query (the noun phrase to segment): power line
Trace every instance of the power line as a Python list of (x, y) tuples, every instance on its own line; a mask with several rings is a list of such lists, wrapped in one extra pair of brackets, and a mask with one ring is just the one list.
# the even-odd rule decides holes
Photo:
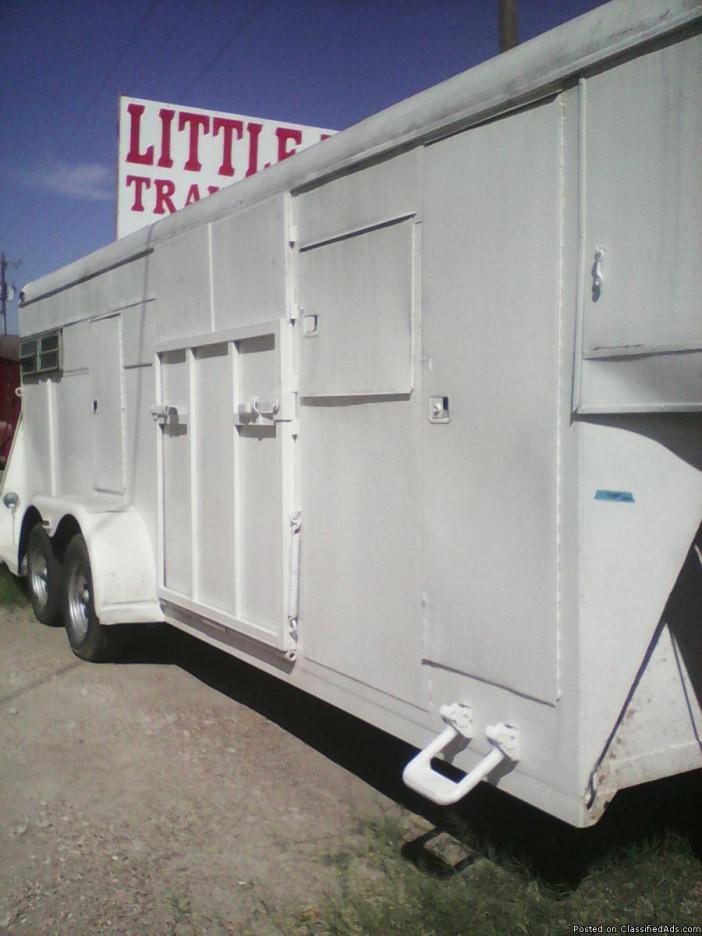
[(79, 115), (74, 125), (65, 138), (61, 145), (67, 142), (75, 135), (80, 126), (103, 92), (126, 56), (143, 25), (159, 1), (160, 0), (152, 0), (146, 11), (134, 26), (130, 35), (98, 89)]
[[(84, 121), (99, 99), (125, 58), (139, 32), (160, 0), (152, 0), (145, 12), (135, 24), (130, 34), (97, 90), (86, 105), (82, 108), (70, 130), (60, 139), (56, 149), (60, 152), (64, 147), (76, 134)], [(55, 182), (59, 183), (67, 179), (70, 169), (65, 167), (61, 170), (61, 160), (57, 155), (49, 164), (46, 170), (47, 174), (59, 169)], [(67, 233), (71, 233), (75, 228), (75, 224), (61, 230), (61, 238), (65, 240)], [(48, 244), (42, 253), (38, 253), (40, 260), (45, 259), (52, 248)], [(83, 153), (85, 154), (91, 152), (95, 145), (94, 140)]]
[[(180, 99), (184, 98), (211, 70), (233, 44), (236, 39), (252, 24), (268, 0), (259, 0), (239, 24), (226, 42), (214, 53), (196, 76), (179, 95)], [(126, 49), (120, 55), (100, 88), (76, 123), (76, 130), (80, 125), (81, 121), (89, 109), (95, 102), (123, 59)], [(152, 0), (151, 4), (135, 28), (127, 44), (131, 43), (133, 37), (151, 12), (159, 0)], [(61, 231), (61, 235), (63, 239), (72, 234), (80, 223), (77, 218)], [(45, 257), (50, 249), (48, 246), (40, 257)], [(172, 37), (172, 32), (168, 34), (168, 39)]]
[(133, 96), (138, 84), (151, 69), (165, 47), (170, 43), (180, 24), (181, 16), (174, 19), (173, 24), (168, 32), (164, 36), (154, 52), (150, 54), (144, 66), (136, 76), (132, 78), (128, 86), (127, 91), (128, 96)]
[(193, 89), (209, 72), (219, 60), (222, 56), (232, 45), (235, 39), (239, 37), (251, 24), (255, 19), (268, 0), (259, 0), (250, 13), (242, 21), (231, 36), (209, 60), (205, 66), (180, 94), (181, 98), (185, 98)]

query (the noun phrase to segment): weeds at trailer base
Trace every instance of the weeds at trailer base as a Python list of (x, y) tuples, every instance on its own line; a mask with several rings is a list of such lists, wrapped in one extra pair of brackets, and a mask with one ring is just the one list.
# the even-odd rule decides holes
[(289, 936), (421, 936), (501, 936), (505, 933), (546, 936), (562, 936), (577, 924), (586, 925), (639, 923), (693, 925), (702, 921), (702, 867), (686, 836), (675, 833), (620, 847), (615, 845), (607, 855), (593, 864), (575, 888), (554, 886), (541, 879), (527, 864), (483, 851), (453, 874), (437, 875), (435, 867), (423, 866), (422, 860), (407, 861), (407, 832), (396, 819), (386, 816), (378, 822), (367, 822), (362, 845), (328, 858), (345, 871), (338, 892), (313, 907), (307, 907), (275, 922), (277, 929)]
[(16, 577), (11, 574), (6, 565), (0, 566), (0, 606), (12, 608), (27, 607), (29, 603), (26, 591), (25, 580)]

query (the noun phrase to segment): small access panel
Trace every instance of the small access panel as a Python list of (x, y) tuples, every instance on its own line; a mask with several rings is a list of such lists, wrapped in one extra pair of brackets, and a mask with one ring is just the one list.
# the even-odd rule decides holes
[(702, 242), (702, 212), (700, 208), (700, 153), (702, 146), (702, 36), (697, 33), (581, 81), (579, 90), (580, 130), (580, 290), (581, 350), (574, 408), (581, 413), (696, 411), (702, 410), (702, 318), (698, 285)]

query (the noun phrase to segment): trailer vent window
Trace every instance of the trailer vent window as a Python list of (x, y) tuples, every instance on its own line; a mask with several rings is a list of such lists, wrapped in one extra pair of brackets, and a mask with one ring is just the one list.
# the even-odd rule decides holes
[(57, 331), (37, 338), (23, 341), (20, 348), (20, 357), (21, 373), (23, 377), (44, 374), (58, 371), (61, 366), (61, 333)]
[(20, 348), (20, 363), (22, 376), (28, 376), (36, 373), (37, 340), (22, 341)]

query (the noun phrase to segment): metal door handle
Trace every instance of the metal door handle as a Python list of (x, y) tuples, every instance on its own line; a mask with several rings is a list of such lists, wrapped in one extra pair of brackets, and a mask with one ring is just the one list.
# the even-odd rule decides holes
[(240, 404), (237, 408), (237, 412), (238, 422), (242, 424), (260, 424), (263, 420), (274, 421), (280, 409), (280, 405), (278, 400), (262, 400), (255, 396), (244, 403)]
[(155, 422), (160, 425), (164, 425), (168, 420), (177, 418), (179, 414), (177, 406), (168, 404), (162, 405), (155, 404), (150, 407), (150, 412)]
[(603, 261), (606, 252), (603, 246), (598, 245), (595, 249), (594, 256), (594, 263), (592, 269), (592, 289), (594, 298), (599, 298), (603, 282), (604, 282)]

